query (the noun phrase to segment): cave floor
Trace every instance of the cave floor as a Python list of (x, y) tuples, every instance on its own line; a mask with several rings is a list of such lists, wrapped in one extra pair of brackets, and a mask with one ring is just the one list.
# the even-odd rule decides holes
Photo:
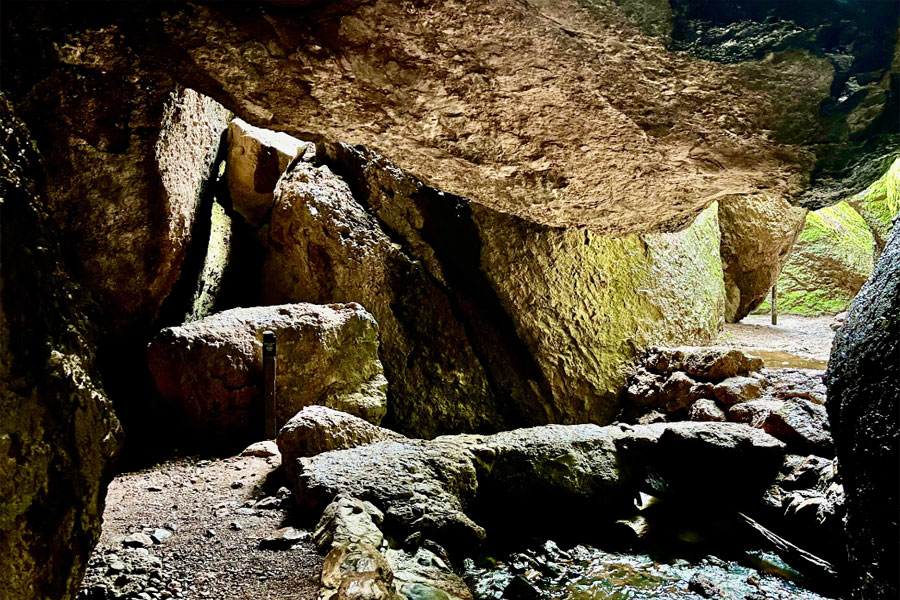
[[(114, 586), (118, 577), (132, 578), (130, 598), (199, 598), (273, 600), (290, 598), (297, 600), (317, 598), (322, 560), (306, 535), (289, 549), (259, 549), (259, 543), (280, 528), (293, 524), (293, 515), (280, 507), (264, 509), (253, 506), (264, 497), (273, 505), (274, 495), (281, 485), (280, 457), (240, 456), (207, 460), (196, 458), (176, 458), (150, 468), (117, 476), (109, 487), (101, 539), (95, 551), (79, 598), (93, 598), (91, 586)], [(159, 559), (155, 580), (140, 568), (129, 574), (128, 553), (144, 553)], [(161, 542), (148, 544), (143, 548), (124, 550), (130, 542), (124, 537), (137, 533), (151, 534), (158, 529), (166, 529), (173, 534)], [(115, 563), (124, 560), (125, 570)]]
[(737, 348), (752, 353), (756, 350), (766, 362), (766, 366), (770, 368), (792, 367), (824, 369), (827, 364), (835, 332), (829, 327), (834, 320), (832, 316), (810, 317), (794, 315), (778, 315), (778, 326), (772, 326), (770, 315), (750, 315), (738, 323), (726, 324), (716, 340), (715, 344)]

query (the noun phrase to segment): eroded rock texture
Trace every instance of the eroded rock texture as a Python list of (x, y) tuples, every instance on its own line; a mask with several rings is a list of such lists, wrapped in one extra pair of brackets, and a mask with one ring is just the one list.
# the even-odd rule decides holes
[(284, 424), (306, 405), (321, 404), (354, 414), (376, 423), (385, 415), (386, 385), (378, 355), (378, 327), (372, 316), (356, 304), (319, 306), (303, 304), (232, 309), (192, 323), (162, 330), (149, 346), (148, 360), (160, 398), (177, 416), (178, 422), (193, 428), (193, 436), (212, 433), (256, 437), (263, 432), (263, 385), (262, 332), (267, 329), (275, 331), (277, 340), (277, 385), (276, 390), (277, 424)]
[(0, 238), (2, 242), (0, 292), (0, 519), (0, 576), (4, 598), (71, 598), (77, 590), (90, 552), (99, 537), (106, 485), (112, 474), (112, 459), (121, 442), (121, 430), (95, 370), (91, 319), (95, 312), (64, 269), (58, 238), (45, 194), (43, 166), (33, 140), (4, 97), (0, 96)]
[[(759, 2), (748, 8), (697, 1), (674, 2), (670, 11), (660, 4), (502, 1), (424, 5), (405, 0), (275, 6), (222, 4), (110, 9), (90, 18), (55, 9), (17, 9), (9, 22), (42, 22), (86, 33), (70, 42), (75, 49), (90, 48), (101, 57), (117, 52), (116, 41), (141, 49), (141, 63), (151, 80), (170, 78), (212, 96), (250, 122), (295, 135), (365, 145), (438, 188), (544, 224), (586, 226), (598, 232), (620, 234), (679, 227), (716, 199), (730, 194), (804, 195), (806, 204), (830, 202), (860, 190), (883, 173), (896, 153), (896, 78), (888, 74), (897, 39), (897, 7), (888, 1), (862, 7), (834, 1), (821, 10), (793, 9), (777, 2)], [(16, 53), (27, 63), (47, 54), (42, 33)], [(34, 30), (22, 25), (13, 32)]]
[(807, 210), (791, 206), (785, 199), (763, 195), (749, 196), (731, 196), (719, 202), (719, 224), (721, 231), (721, 251), (726, 293), (725, 318), (727, 322), (737, 322), (749, 314), (763, 302), (790, 256), (794, 244), (804, 225)]
[(852, 303), (847, 320), (836, 336), (826, 377), (828, 392), (827, 406), (847, 497), (847, 543), (852, 575), (854, 598), (887, 599), (898, 595), (896, 566), (900, 560), (897, 546), (900, 498), (900, 464), (900, 378), (896, 377), (900, 355), (900, 229), (895, 228), (870, 280), (865, 284)]

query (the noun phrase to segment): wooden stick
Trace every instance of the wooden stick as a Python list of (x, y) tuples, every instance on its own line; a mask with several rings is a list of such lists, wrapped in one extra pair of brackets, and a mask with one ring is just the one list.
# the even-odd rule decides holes
[(276, 411), (276, 335), (274, 331), (267, 330), (263, 332), (263, 354), (264, 388), (265, 430), (266, 439), (275, 439), (277, 434)]
[(771, 292), (771, 325), (777, 325), (777, 280), (773, 285)]
[(800, 548), (774, 533), (743, 513), (738, 513), (739, 517), (751, 528), (758, 533), (767, 544), (789, 564), (805, 575), (818, 582), (831, 584), (837, 582), (838, 574), (832, 564)]

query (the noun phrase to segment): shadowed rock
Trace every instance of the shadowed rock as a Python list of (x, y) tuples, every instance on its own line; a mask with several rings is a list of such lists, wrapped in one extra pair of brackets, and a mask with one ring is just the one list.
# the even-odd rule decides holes
[(898, 597), (896, 566), (900, 560), (898, 553), (900, 487), (898, 458), (900, 454), (900, 378), (896, 375), (900, 351), (900, 227), (895, 227), (890, 239), (875, 268), (873, 275), (853, 301), (846, 322), (836, 335), (826, 378), (828, 389), (827, 408), (847, 497), (847, 542), (854, 597), (879, 600)]
[(263, 369), (261, 335), (265, 329), (274, 330), (277, 338), (277, 423), (284, 423), (306, 405), (321, 404), (350, 412), (377, 423), (385, 414), (386, 384), (377, 355), (378, 329), (374, 319), (357, 304), (319, 306), (306, 304), (232, 309), (183, 326), (165, 329), (155, 337), (148, 350), (149, 365), (162, 401), (198, 434), (228, 432), (245, 436), (261, 435), (263, 419)]

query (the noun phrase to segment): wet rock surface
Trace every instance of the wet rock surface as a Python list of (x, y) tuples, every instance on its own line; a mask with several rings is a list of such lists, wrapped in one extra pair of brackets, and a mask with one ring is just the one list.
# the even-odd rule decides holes
[(695, 421), (732, 421), (763, 429), (786, 444), (792, 452), (834, 456), (834, 451), (829, 422), (824, 406), (825, 394), (823, 371), (811, 369), (776, 369), (762, 368), (763, 360), (735, 349), (682, 347), (673, 349), (653, 348), (645, 352), (629, 381), (624, 396), (626, 402), (619, 418), (630, 423), (645, 424), (662, 422)]
[(861, 598), (889, 598), (898, 594), (895, 566), (898, 561), (898, 507), (900, 503), (897, 481), (900, 429), (900, 380), (896, 375), (900, 338), (900, 228), (895, 228), (876, 266), (873, 275), (853, 301), (844, 326), (837, 333), (826, 381), (828, 392), (827, 408), (835, 439), (835, 446), (847, 495), (847, 544), (854, 594)]
[(378, 328), (373, 318), (357, 304), (319, 306), (306, 304), (288, 305), (229, 310), (190, 324), (164, 330), (155, 337), (148, 350), (148, 360), (157, 388), (166, 407), (201, 435), (210, 432), (232, 432), (246, 437), (261, 436), (263, 431), (263, 393), (262, 332), (267, 329), (276, 332), (278, 384), (276, 393), (277, 421), (283, 424), (304, 406), (317, 403), (352, 412), (377, 423), (385, 413), (386, 385), (378, 355)]

